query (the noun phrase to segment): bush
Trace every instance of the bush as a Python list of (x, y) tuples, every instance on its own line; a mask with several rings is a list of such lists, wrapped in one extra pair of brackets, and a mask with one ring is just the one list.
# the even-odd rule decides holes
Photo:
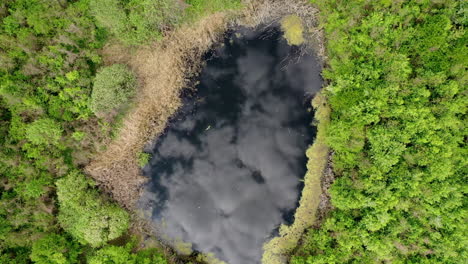
[(103, 248), (98, 250), (92, 255), (88, 259), (88, 264), (100, 264), (104, 263), (109, 264), (168, 264), (163, 254), (159, 250), (155, 249), (148, 249), (139, 251), (136, 253), (132, 253), (132, 249), (134, 248), (134, 243), (129, 243), (124, 247), (112, 246), (107, 246)]
[(281, 20), (281, 29), (282, 29), (284, 33), (284, 37), (285, 37), (289, 45), (299, 45), (303, 43), (304, 42), (303, 31), (304, 30), (301, 19), (298, 16), (294, 15), (290, 15)]
[(125, 65), (119, 64), (115, 64), (108, 67), (104, 67), (95, 77), (90, 106), (93, 112), (97, 115), (107, 114), (113, 110), (121, 108), (126, 104), (130, 97), (135, 94), (136, 80), (133, 74)]
[(241, 2), (238, 0), (212, 0), (208, 1), (204, 0), (186, 0), (185, 2), (190, 6), (185, 9), (184, 21), (192, 22), (200, 18), (209, 14), (225, 10), (233, 9), (237, 9), (241, 7)]
[(28, 126), (26, 130), (26, 138), (34, 144), (39, 145), (43, 144), (45, 145), (50, 144), (54, 145), (57, 144), (61, 137), (62, 133), (62, 129), (60, 125), (53, 120), (48, 118), (40, 119), (35, 121)]
[(126, 44), (141, 44), (150, 40), (161, 36), (161, 31), (165, 28), (177, 22), (179, 14), (181, 10), (181, 6), (177, 1), (171, 0), (134, 0), (128, 1), (110, 0), (101, 0), (99, 1), (91, 1), (90, 7), (99, 25), (110, 31), (113, 35)]
[(31, 260), (38, 264), (70, 264), (78, 262), (78, 257), (80, 250), (79, 244), (74, 243), (74, 241), (66, 238), (57, 234), (49, 234), (44, 237), (35, 241), (32, 247), (32, 251), (30, 256)]
[(118, 237), (127, 230), (129, 222), (129, 217), (126, 211), (119, 207), (118, 205), (105, 200), (98, 194), (97, 190), (93, 189), (94, 182), (78, 172), (74, 172), (57, 181), (57, 194), (60, 208), (58, 218), (62, 227), (81, 243), (85, 244), (89, 244), (94, 247), (102, 246), (108, 241)]

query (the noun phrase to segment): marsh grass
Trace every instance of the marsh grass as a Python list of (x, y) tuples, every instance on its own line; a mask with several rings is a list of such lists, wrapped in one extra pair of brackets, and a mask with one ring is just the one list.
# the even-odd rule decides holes
[(307, 171), (304, 180), (304, 185), (299, 204), (294, 216), (294, 222), (291, 226), (282, 225), (280, 228), (280, 235), (267, 242), (264, 246), (264, 253), (262, 259), (262, 263), (267, 264), (286, 264), (290, 254), (297, 246), (304, 232), (309, 228), (313, 226), (316, 221), (317, 215), (317, 209), (321, 201), (321, 179), (327, 164), (329, 153), (329, 149), (325, 143), (325, 136), (326, 130), (329, 124), (330, 113), (330, 109), (324, 95), (318, 93), (313, 100), (312, 104), (315, 109), (315, 119), (317, 123), (317, 136), (312, 146), (307, 150), (306, 154), (308, 158)]

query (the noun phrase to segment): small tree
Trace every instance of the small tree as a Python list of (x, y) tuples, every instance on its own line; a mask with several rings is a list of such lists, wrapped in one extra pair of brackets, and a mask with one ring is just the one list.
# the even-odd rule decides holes
[(61, 226), (75, 238), (82, 243), (89, 244), (94, 247), (102, 246), (108, 241), (118, 237), (127, 230), (129, 221), (128, 213), (117, 205), (103, 199), (93, 187), (94, 183), (91, 179), (87, 179), (84, 175), (77, 172), (74, 172), (57, 181), (57, 195), (60, 207), (58, 216)]
[(72, 240), (64, 237), (57, 234), (49, 234), (35, 241), (32, 246), (32, 251), (30, 257), (33, 262), (37, 264), (67, 264), (78, 263), (78, 256), (80, 253), (80, 246)]
[(108, 67), (104, 67), (95, 77), (90, 106), (91, 110), (97, 115), (100, 115), (109, 113), (113, 110), (123, 107), (131, 96), (135, 94), (136, 80), (134, 75), (125, 65), (119, 64), (115, 64)]
[(99, 249), (95, 251), (93, 255), (88, 255), (88, 264), (100, 264), (104, 263), (109, 264), (167, 264), (167, 261), (164, 255), (160, 250), (153, 248), (143, 250), (139, 250), (136, 254), (131, 252), (135, 250), (135, 240), (134, 240), (124, 246), (119, 246), (109, 245)]
[(54, 145), (58, 143), (61, 137), (63, 131), (61, 127), (58, 123), (53, 120), (48, 118), (39, 119), (28, 125), (26, 132), (26, 138), (34, 144), (39, 145), (43, 144), (46, 145), (50, 144)]

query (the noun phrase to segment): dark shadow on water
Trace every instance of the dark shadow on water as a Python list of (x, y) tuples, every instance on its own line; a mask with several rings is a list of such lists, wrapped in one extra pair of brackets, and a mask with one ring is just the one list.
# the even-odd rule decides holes
[(313, 56), (307, 54), (299, 58), (299, 48), (288, 46), (277, 29), (271, 28), (263, 32), (241, 29), (228, 33), (224, 42), (216, 47), (205, 57), (206, 65), (200, 75), (196, 93), (190, 93), (184, 97), (184, 106), (170, 122), (164, 134), (159, 137), (152, 150), (153, 158), (144, 169), (144, 173), (150, 180), (140, 202), (141, 207), (151, 212), (153, 221), (159, 223), (164, 222), (164, 235), (192, 243), (195, 250), (214, 253), (216, 257), (231, 264), (251, 264), (260, 263), (263, 243), (277, 233), (279, 225), (292, 223), (294, 211), (297, 206), (303, 184), (301, 180), (306, 171), (306, 160), (305, 152), (315, 136), (315, 128), (311, 125), (313, 114), (310, 109), (310, 98), (321, 88), (320, 65)]

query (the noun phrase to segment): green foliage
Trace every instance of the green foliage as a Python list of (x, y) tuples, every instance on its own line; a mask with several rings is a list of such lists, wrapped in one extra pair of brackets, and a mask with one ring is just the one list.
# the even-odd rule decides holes
[(116, 109), (120, 108), (125, 105), (128, 100), (135, 92), (136, 80), (132, 72), (130, 72), (126, 66), (121, 64), (114, 64), (114, 65), (102, 68), (101, 72), (98, 72), (94, 81), (93, 91), (91, 97), (90, 107), (95, 114), (104, 114)]
[[(82, 175), (74, 172), (78, 166), (85, 164), (99, 143), (110, 136), (112, 127), (111, 120), (99, 120), (90, 108), (92, 89), (96, 74), (102, 63), (100, 52), (110, 33), (128, 44), (139, 44), (160, 36), (162, 31), (169, 29), (183, 17), (181, 0), (131, 0), (119, 1), (97, 0), (2, 0), (0, 4), (0, 263), (10, 264), (31, 263), (31, 259), (45, 263), (64, 262), (73, 263), (75, 256), (75, 245), (59, 224), (84, 243), (100, 245), (125, 231), (129, 218), (124, 211), (103, 198)], [(125, 74), (111, 77), (129, 80), (134, 78)], [(88, 253), (85, 247), (80, 249), (80, 254)], [(55, 181), (64, 175), (68, 175), (58, 182), (56, 187)], [(57, 208), (57, 196), (61, 207)], [(58, 195), (56, 189), (63, 190)]]
[(57, 188), (57, 193), (60, 209), (58, 218), (62, 227), (81, 243), (88, 244), (95, 247), (104, 245), (108, 241), (118, 237), (127, 230), (129, 222), (129, 217), (126, 211), (125, 211), (114, 203), (104, 200), (93, 187), (94, 183), (83, 175), (77, 172), (73, 172), (56, 182)]
[(31, 255), (30, 257), (33, 262), (39, 264), (67, 264), (78, 263), (78, 256), (80, 252), (80, 246), (72, 240), (68, 238), (55, 234), (49, 234), (39, 239), (33, 243)]
[(185, 14), (183, 20), (186, 21), (191, 22), (201, 17), (217, 12), (225, 10), (233, 10), (238, 9), (242, 6), (240, 0), (212, 0), (208, 1), (200, 0), (187, 0), (185, 1), (189, 6), (185, 10)]
[(178, 19), (177, 14), (181, 12), (181, 6), (178, 1), (170, 0), (132, 0), (128, 1), (110, 0), (101, 0), (99, 1), (91, 1), (90, 4), (91, 9), (99, 25), (107, 29), (115, 36), (126, 44), (142, 44), (152, 39), (160, 37), (163, 30), (168, 27), (176, 23)]
[(26, 128), (26, 138), (31, 142), (38, 145), (45, 144), (45, 145), (49, 144), (56, 145), (59, 141), (61, 137), (62, 133), (62, 129), (58, 123), (51, 119), (46, 118), (42, 119), (37, 119)]
[(326, 93), (332, 109), (331, 121), (327, 134), (328, 145), (334, 150), (333, 164), (337, 178), (330, 190), (332, 203), (335, 208), (324, 221), (319, 229), (309, 230), (303, 244), (292, 259), (293, 264), (319, 263), (458, 263), (467, 257), (466, 194), (466, 103), (466, 66), (468, 62), (467, 35), (460, 14), (467, 12), (460, 1), (344, 1), (326, 0), (313, 2), (321, 9), (321, 22), (326, 34), (329, 66), (324, 72), (324, 77), (330, 81)]
[(139, 152), (138, 158), (138, 162), (140, 167), (142, 167), (146, 166), (146, 163), (147, 165), (151, 157), (152, 156), (148, 153), (141, 152), (140, 154)]
[(289, 45), (299, 45), (303, 43), (304, 41), (303, 33), (304, 29), (300, 17), (299, 17), (295, 15), (291, 15), (287, 16), (281, 20), (281, 27), (284, 32), (284, 36), (286, 39)]
[(164, 256), (160, 251), (155, 249), (151, 249), (141, 250), (136, 253), (132, 253), (133, 244), (129, 242), (125, 247), (111, 246), (107, 246), (98, 250), (92, 255), (88, 259), (88, 264), (104, 264), (102, 263), (111, 264), (167, 264), (167, 261)]

